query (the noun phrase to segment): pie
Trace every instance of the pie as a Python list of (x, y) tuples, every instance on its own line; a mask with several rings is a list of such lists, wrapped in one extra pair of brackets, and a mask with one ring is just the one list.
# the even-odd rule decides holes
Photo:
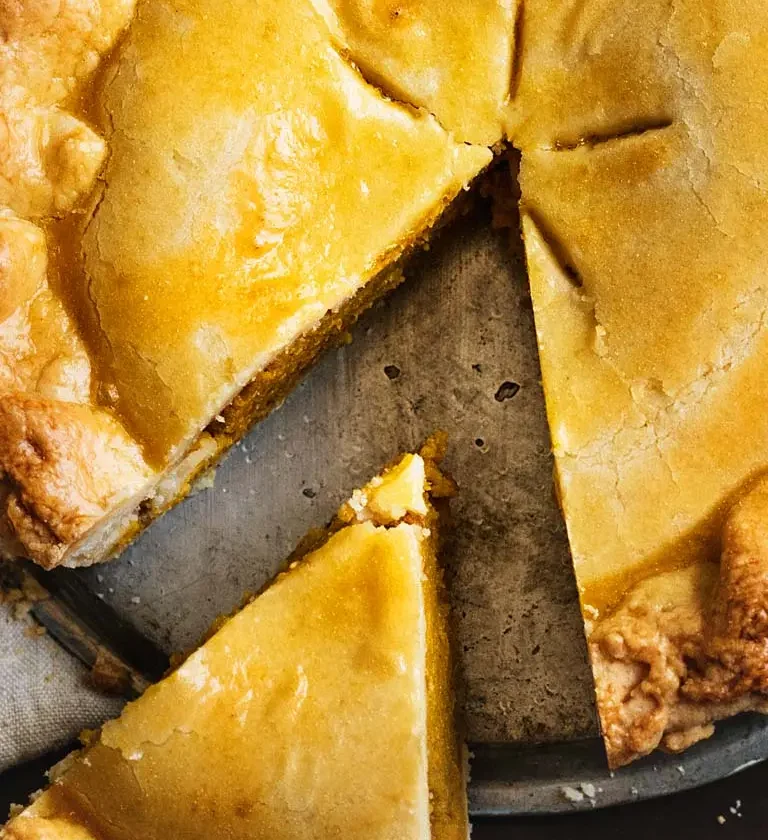
[(768, 7), (765, 3), (623, 0), (607, 5), (596, 0), (575, 5), (541, 1), (526, 3), (526, 36), (518, 98), (524, 233), (559, 488), (586, 620), (604, 738), (614, 767), (662, 745), (674, 751), (712, 733), (712, 721), (745, 709), (768, 711), (768, 481), (763, 477), (768, 466), (768, 329), (768, 155), (764, 139), (768, 130)]
[(429, 112), (460, 141), (496, 147), (502, 139), (509, 105), (510, 83), (514, 70), (514, 47), (517, 7), (515, 0), (408, 0), (313, 0), (326, 19), (335, 41), (368, 78), (394, 99), (420, 107)]
[(211, 0), (70, 1), (60, 8), (38, 0), (0, 9), (3, 120), (0, 319), (0, 529), (4, 553), (29, 557), (46, 566), (88, 564), (106, 559), (186, 492), (194, 478), (287, 394), (303, 369), (376, 297), (401, 279), (400, 262), (506, 142), (521, 151), (522, 217), (559, 491), (574, 557), (609, 762), (617, 767), (661, 746), (675, 751), (711, 734), (714, 720), (748, 709), (768, 712), (768, 454), (768, 331), (768, 155), (763, 144), (768, 126), (768, 6), (755, 0), (379, 0), (225, 0), (211, 13)]
[(187, 491), (194, 477), (287, 394), (305, 367), (384, 291), (400, 282), (399, 258), (426, 236), (446, 207), (491, 160), (490, 150), (456, 140), (429, 113), (388, 100), (344, 57), (310, 0), (228, 0), (212, 8), (210, 0), (70, 1), (62, 4), (33, 0), (0, 7), (0, 104), (6, 140), (0, 160), (0, 271), (0, 466), (3, 551), (30, 557), (45, 566), (89, 564), (106, 558)]
[(462, 748), (456, 741), (442, 584), (436, 558), (439, 518), (428, 493), (452, 491), (429, 456), (407, 455), (351, 498), (312, 550), (292, 562), (288, 571), (222, 627), (178, 668), (107, 724), (83, 751), (68, 758), (53, 772), (53, 784), (0, 832), (5, 840), (113, 838), (127, 837), (327, 838), (345, 836), (398, 840), (457, 840), (468, 837)]

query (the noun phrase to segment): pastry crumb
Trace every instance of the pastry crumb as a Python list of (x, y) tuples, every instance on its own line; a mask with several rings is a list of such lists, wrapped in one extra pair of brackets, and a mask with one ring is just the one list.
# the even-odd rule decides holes
[(562, 793), (567, 800), (573, 803), (581, 803), (584, 799), (584, 793), (580, 790), (571, 786), (564, 786), (560, 789)]

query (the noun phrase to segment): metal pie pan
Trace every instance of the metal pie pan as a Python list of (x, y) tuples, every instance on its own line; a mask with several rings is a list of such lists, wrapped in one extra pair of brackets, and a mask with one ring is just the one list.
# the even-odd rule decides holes
[(740, 772), (764, 760), (768, 755), (768, 721), (757, 715), (744, 715), (720, 725), (714, 736), (679, 755), (656, 754), (614, 772), (607, 771), (603, 748), (599, 739), (541, 745), (477, 745), (474, 749), (470, 790), (470, 810), (475, 817), (564, 813), (588, 810), (650, 799), (697, 787)]
[(211, 623), (272, 577), (306, 531), (329, 520), (340, 502), (401, 450), (413, 449), (437, 428), (448, 431), (451, 441), (447, 464), (462, 489), (453, 504), (454, 531), (444, 555), (452, 596), (469, 739), (473, 746), (471, 805), (474, 815), (550, 813), (613, 805), (666, 794), (724, 777), (768, 756), (768, 725), (747, 716), (719, 725), (717, 735), (680, 756), (657, 755), (610, 775), (598, 740), (592, 686), (565, 532), (552, 489), (552, 465), (522, 246), (509, 232), (492, 232), (488, 208), (478, 203), (474, 210), (447, 227), (425, 255), (412, 264), (407, 282), (355, 326), (352, 343), (327, 355), (279, 410), (255, 429), (219, 468), (214, 487), (191, 497), (156, 523), (119, 559), (102, 567), (73, 572), (125, 619), (167, 652), (190, 649)]

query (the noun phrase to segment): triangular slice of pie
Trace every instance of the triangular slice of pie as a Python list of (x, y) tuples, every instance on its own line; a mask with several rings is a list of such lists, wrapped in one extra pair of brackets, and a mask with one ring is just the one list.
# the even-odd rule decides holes
[(288, 571), (232, 618), (170, 675), (126, 708), (120, 718), (105, 725), (92, 744), (54, 769), (52, 785), (0, 832), (5, 840), (153, 838), (325, 838), (348, 837), (395, 840), (458, 840), (468, 835), (462, 749), (456, 740), (445, 605), (436, 555), (439, 521), (430, 494), (451, 493), (452, 483), (438, 472), (432, 452), (406, 456), (352, 497), (312, 549), (296, 556)]
[(661, 745), (674, 751), (712, 733), (712, 721), (744, 709), (768, 710), (768, 496), (764, 477), (768, 464), (768, 164), (764, 139), (768, 130), (768, 7), (764, 2), (620, 1), (610, 5), (594, 0), (577, 5), (535, 0), (526, 4), (526, 44), (517, 110), (525, 240), (558, 480), (587, 626), (604, 736), (612, 765), (622, 764)]
[(429, 113), (385, 99), (343, 54), (311, 0), (102, 0), (72, 0), (56, 12), (39, 3), (0, 7), (0, 113), (10, 141), (0, 158), (0, 544), (5, 555), (23, 554), (46, 566), (87, 564), (104, 559), (188, 490), (190, 480), (283, 398), (322, 349), (340, 337), (361, 311), (403, 278), (398, 261), (422, 241), (448, 205), (491, 160), (490, 150), (455, 140)]

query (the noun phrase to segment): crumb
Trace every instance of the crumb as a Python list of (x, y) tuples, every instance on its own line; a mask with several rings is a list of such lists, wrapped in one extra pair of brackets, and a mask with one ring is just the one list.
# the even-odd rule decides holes
[(560, 789), (562, 793), (567, 800), (573, 803), (579, 803), (583, 801), (585, 797), (583, 792), (571, 786), (564, 786)]
[(681, 776), (684, 776), (686, 771), (685, 772), (685, 768), (682, 765), (678, 765), (676, 769)]
[(26, 618), (32, 608), (32, 604), (30, 602), (22, 600), (12, 604), (12, 613), (15, 620), (22, 620)]
[(497, 402), (502, 403), (515, 397), (520, 392), (520, 385), (517, 383), (510, 380), (506, 380), (500, 385), (495, 394), (494, 398)]
[(24, 631), (24, 635), (30, 638), (39, 637), (45, 635), (46, 631), (44, 627), (41, 625), (34, 624), (27, 627)]
[(726, 818), (722, 815), (718, 815), (717, 818), (717, 822), (721, 825), (722, 825), (726, 822)]
[(141, 603), (141, 598), (138, 596), (132, 596), (130, 600), (132, 604), (137, 604), (137, 605)]
[(348, 504), (356, 514), (362, 514), (367, 506), (368, 502), (367, 494), (360, 490), (355, 490), (349, 500)]
[(95, 662), (90, 673), (90, 681), (96, 689), (106, 694), (121, 695), (125, 693), (130, 686), (130, 675), (127, 668), (102, 651), (99, 651)]

